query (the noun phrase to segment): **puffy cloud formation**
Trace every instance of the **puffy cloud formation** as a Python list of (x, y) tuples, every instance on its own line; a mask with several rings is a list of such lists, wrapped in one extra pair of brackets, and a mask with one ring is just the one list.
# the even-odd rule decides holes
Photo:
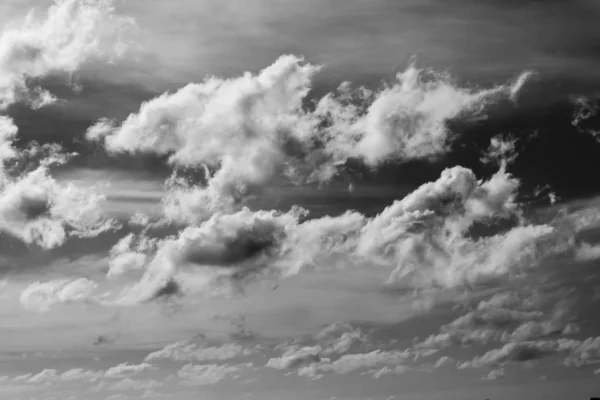
[(494, 369), (490, 371), (487, 375), (483, 377), (483, 380), (492, 381), (500, 379), (503, 379), (505, 376), (505, 372), (504, 368), (497, 368), (499, 369)]
[(13, 159), (17, 157), (17, 150), (15, 149), (13, 144), (17, 134), (18, 129), (11, 118), (4, 116), (0, 116), (0, 160), (2, 160), (2, 163), (0, 163), (0, 169), (4, 175), (4, 169), (5, 167), (4, 162)]
[(321, 360), (321, 356), (322, 348), (319, 346), (309, 346), (301, 347), (293, 346), (288, 349), (278, 358), (272, 358), (267, 362), (266, 366), (272, 368), (281, 370), (295, 368), (308, 364), (312, 364)]
[(286, 229), (297, 224), (298, 212), (280, 213), (273, 211), (263, 211), (253, 212), (245, 208), (239, 212), (231, 214), (215, 214), (207, 221), (195, 227), (188, 227), (179, 232), (178, 236), (164, 239), (157, 245), (158, 250), (147, 267), (144, 275), (139, 283), (131, 289), (121, 301), (126, 303), (152, 300), (164, 293), (164, 288), (173, 285), (173, 279), (178, 272), (187, 278), (182, 279), (176, 284), (177, 290), (192, 291), (207, 290), (221, 278), (229, 278), (233, 281), (242, 281), (263, 270), (276, 268), (277, 255), (281, 253), (281, 245), (286, 236)]
[(501, 165), (507, 165), (512, 163), (517, 157), (516, 147), (517, 139), (512, 137), (502, 138), (500, 135), (491, 139), (488, 149), (484, 152), (480, 161), (485, 164), (494, 163)]
[(145, 363), (134, 365), (126, 363), (122, 363), (114, 367), (109, 368), (105, 373), (104, 376), (108, 378), (123, 378), (149, 370), (153, 367), (149, 364)]
[(410, 280), (415, 286), (428, 286), (435, 285), (450, 287), (503, 275), (527, 261), (533, 261), (536, 253), (535, 244), (537, 239), (554, 231), (550, 226), (521, 224), (501, 234), (474, 239), (468, 233), (474, 223), (489, 223), (499, 218), (518, 218), (520, 213), (514, 198), (519, 182), (502, 168), (487, 181), (478, 181), (472, 171), (460, 166), (444, 170), (437, 181), (424, 184), (403, 199), (397, 201), (367, 223), (362, 230), (358, 248), (358, 252), (392, 264), (395, 269), (389, 281)]
[(279, 358), (273, 358), (269, 360), (266, 366), (277, 369), (297, 369), (298, 376), (303, 376), (318, 380), (325, 373), (347, 374), (356, 370), (367, 369), (375, 378), (391, 373), (402, 373), (410, 368), (405, 364), (411, 359), (412, 355), (408, 350), (404, 351), (387, 351), (377, 350), (367, 353), (344, 354), (333, 360), (328, 357), (320, 357), (320, 353), (319, 348), (309, 347), (298, 349), (290, 349)]
[(48, 168), (43, 166), (13, 181), (7, 182), (1, 185), (0, 200), (0, 230), (20, 239), (26, 243), (35, 244), (47, 249), (53, 248), (61, 245), (70, 237), (92, 237), (117, 227), (116, 222), (103, 216), (101, 209), (101, 203), (105, 200), (103, 196), (87, 190), (81, 189), (72, 184), (61, 184), (49, 175)]
[[(0, 231), (11, 235), (29, 244), (36, 244), (47, 249), (53, 248), (62, 244), (70, 237), (92, 237), (117, 227), (116, 222), (103, 216), (100, 206), (105, 197), (94, 192), (94, 188), (88, 190), (79, 188), (72, 184), (59, 183), (50, 174), (50, 166), (66, 163), (71, 155), (64, 154), (59, 146), (34, 146), (20, 151), (12, 145), (18, 131), (10, 119), (4, 118), (0, 122), (0, 166)], [(38, 160), (38, 167), (29, 171), (19, 172), (19, 165)]]
[[(307, 268), (329, 268), (333, 266), (369, 265), (385, 267), (390, 271), (389, 284), (404, 283), (417, 288), (440, 287), (454, 287), (473, 284), (505, 275), (535, 264), (545, 253), (539, 242), (554, 233), (554, 227), (544, 225), (525, 224), (515, 197), (519, 182), (502, 168), (487, 181), (479, 180), (471, 170), (461, 167), (444, 170), (439, 179), (423, 185), (401, 200), (396, 201), (376, 216), (368, 218), (356, 212), (305, 220), (306, 212), (296, 207), (286, 213), (273, 211), (251, 211), (247, 208), (231, 213), (217, 213), (198, 225), (185, 228), (176, 235), (156, 242), (156, 251), (146, 264), (143, 278), (119, 302), (128, 304), (151, 300), (166, 294), (183, 292), (208, 294), (228, 287), (235, 288), (259, 274), (272, 273), (285, 276), (298, 273)], [(470, 230), (474, 224), (492, 224), (499, 219), (512, 219), (517, 226), (493, 235), (472, 236)], [(128, 261), (139, 267), (147, 255), (125, 253)]]
[(16, 101), (27, 101), (34, 107), (39, 107), (55, 101), (54, 95), (37, 86), (31, 86), (30, 82), (54, 73), (63, 73), (72, 74), (87, 62), (100, 59), (111, 61), (123, 54), (128, 46), (124, 35), (133, 25), (133, 20), (116, 15), (112, 0), (56, 0), (48, 10), (44, 18), (37, 18), (32, 11), (21, 24), (8, 24), (0, 35), (0, 108), (5, 108)]
[(97, 287), (96, 283), (85, 278), (80, 278), (74, 280), (64, 279), (48, 281), (49, 282), (37, 282), (30, 285), (23, 291), (20, 297), (21, 304), (28, 310), (41, 312), (48, 311), (52, 305), (63, 303), (78, 302), (82, 302), (90, 300), (93, 292)]
[(475, 309), (440, 327), (439, 333), (432, 335), (412, 346), (419, 356), (428, 356), (456, 345), (464, 346), (487, 345), (496, 342), (501, 342), (519, 344), (559, 336), (573, 335), (579, 331), (578, 326), (571, 321), (573, 316), (570, 302), (564, 300), (552, 305), (551, 309), (546, 312), (541, 310), (545, 307), (545, 303), (554, 302), (554, 299), (539, 299), (533, 294), (527, 297), (519, 296), (515, 293), (501, 292), (486, 300), (482, 300)]
[(103, 143), (108, 152), (147, 153), (168, 156), (169, 162), (175, 166), (202, 167), (204, 171), (201, 185), (180, 180), (171, 181), (171, 190), (165, 201), (165, 213), (170, 219), (184, 223), (195, 223), (204, 220), (217, 211), (229, 209), (279, 176), (288, 176), (293, 182), (330, 179), (350, 158), (359, 158), (372, 167), (390, 160), (400, 161), (436, 156), (448, 151), (451, 138), (446, 122), (466, 114), (479, 114), (491, 103), (503, 97), (510, 98), (517, 93), (528, 75), (523, 75), (515, 84), (480, 90), (458, 88), (448, 76), (421, 70), (413, 65), (397, 76), (397, 81), (376, 92), (361, 88), (354, 92), (345, 83), (338, 94), (328, 94), (313, 108), (306, 106), (313, 77), (320, 68), (305, 62), (302, 58), (286, 54), (255, 75), (250, 73), (231, 79), (207, 78), (201, 83), (190, 84), (173, 93), (166, 93), (142, 105), (138, 113), (132, 114), (119, 125), (113, 121), (101, 120), (87, 131), (87, 138)]
[(144, 268), (148, 259), (148, 253), (155, 250), (157, 240), (142, 236), (137, 237), (133, 234), (129, 234), (118, 241), (111, 249), (109, 253), (110, 257), (109, 266), (109, 270), (107, 274), (107, 278), (116, 278), (124, 274), (129, 271), (136, 270), (140, 270)]
[(512, 342), (507, 344), (500, 348), (490, 350), (481, 356), (477, 356), (472, 360), (459, 365), (460, 369), (469, 368), (494, 367), (502, 366), (512, 362), (522, 362), (536, 361), (543, 358), (552, 356), (570, 350), (578, 345), (578, 341), (570, 339), (559, 339), (555, 340), (535, 341), (518, 343)]
[(202, 83), (188, 85), (172, 94), (168, 93), (143, 104), (138, 114), (131, 114), (119, 127), (114, 127), (107, 121), (101, 121), (88, 131), (88, 138), (103, 140), (108, 152), (145, 152), (168, 156), (172, 164), (184, 166), (206, 166), (207, 189), (195, 194), (197, 198), (196, 204), (224, 199), (235, 201), (243, 197), (255, 187), (264, 185), (281, 166), (285, 158), (286, 146), (293, 146), (292, 139), (301, 132), (310, 130), (311, 121), (303, 115), (302, 104), (310, 88), (311, 79), (318, 68), (294, 56), (282, 56), (274, 64), (255, 75), (248, 73), (239, 78), (231, 79), (208, 78)]
[[(280, 346), (286, 350), (278, 357), (274, 357), (268, 360), (266, 367), (281, 370), (296, 370), (299, 376), (304, 376), (313, 379), (318, 379), (325, 373), (345, 374), (360, 369), (371, 369), (370, 373), (379, 377), (392, 372), (402, 373), (407, 367), (403, 364), (412, 357), (412, 353), (408, 350), (402, 352), (398, 351), (385, 351), (377, 350), (367, 353), (356, 353), (346, 354), (350, 351), (356, 351), (368, 344), (368, 337), (359, 329), (346, 324), (335, 323), (325, 328), (316, 335), (302, 341), (304, 345), (295, 344), (288, 346)], [(383, 368), (372, 369), (383, 365)]]
[(446, 125), (448, 121), (465, 115), (474, 116), (480, 115), (489, 104), (503, 98), (508, 99), (514, 98), (525, 83), (531, 73), (524, 73), (514, 83), (489, 89), (469, 89), (457, 87), (448, 75), (419, 69), (413, 64), (405, 71), (396, 75), (397, 81), (375, 93), (361, 89), (353, 96), (358, 96), (360, 100), (370, 100), (368, 107), (358, 107), (351, 101), (353, 94), (348, 89), (348, 85), (343, 85), (338, 95), (327, 95), (317, 105), (316, 114), (326, 116), (331, 123), (325, 130), (326, 138), (326, 152), (332, 155), (338, 162), (350, 157), (362, 158), (368, 165), (375, 166), (388, 160), (400, 161), (417, 158), (429, 158), (441, 155), (448, 150), (452, 136)]

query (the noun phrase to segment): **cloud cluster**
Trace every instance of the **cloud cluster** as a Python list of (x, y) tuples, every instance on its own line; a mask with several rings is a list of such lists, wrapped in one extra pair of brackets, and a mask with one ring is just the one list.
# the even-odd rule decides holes
[[(0, 231), (15, 237), (28, 244), (36, 244), (46, 249), (54, 248), (61, 245), (70, 237), (93, 237), (117, 227), (117, 223), (103, 215), (101, 207), (104, 197), (96, 192), (95, 188), (81, 189), (70, 183), (60, 183), (49, 174), (52, 166), (66, 163), (72, 155), (64, 153), (60, 147), (55, 145), (41, 146), (34, 144), (24, 150), (18, 150), (13, 144), (17, 134), (17, 129), (9, 118), (2, 117), (0, 124), (0, 215)], [(28, 165), (38, 165), (34, 168), (29, 170)]]
[[(375, 93), (371, 93), (361, 88), (355, 95), (349, 90), (349, 84), (342, 85), (337, 95), (330, 94), (321, 99), (316, 109), (317, 115), (324, 117), (330, 123), (324, 131), (326, 147), (326, 152), (340, 163), (350, 156), (363, 159), (367, 165), (376, 166), (386, 161), (401, 161), (419, 158), (432, 158), (448, 152), (453, 137), (447, 126), (447, 122), (454, 119), (467, 116), (471, 117), (480, 116), (488, 105), (502, 99), (514, 99), (531, 74), (527, 72), (523, 74), (513, 83), (488, 89), (474, 89), (458, 87), (448, 75), (419, 69), (412, 63), (405, 71), (397, 74), (396, 81)], [(351, 100), (353, 95), (363, 101), (369, 102), (367, 107), (358, 107)]]
[(58, 304), (76, 302), (84, 302), (90, 300), (93, 292), (97, 287), (96, 283), (85, 278), (73, 279), (75, 280), (63, 279), (55, 280), (44, 282), (36, 282), (31, 284), (21, 293), (20, 300), (21, 304), (28, 310), (41, 312), (48, 311), (53, 305)]
[[(453, 287), (473, 284), (505, 275), (535, 264), (544, 254), (538, 242), (555, 232), (552, 226), (527, 224), (522, 217), (519, 205), (514, 201), (519, 181), (502, 168), (487, 181), (479, 180), (471, 170), (461, 167), (444, 170), (439, 179), (423, 185), (404, 198), (397, 201), (372, 218), (350, 211), (338, 216), (306, 219), (306, 210), (293, 208), (288, 212), (243, 210), (230, 213), (216, 213), (197, 225), (187, 227), (174, 236), (153, 242), (154, 254), (118, 250), (110, 265), (129, 262), (134, 268), (144, 268), (144, 276), (120, 302), (130, 304), (156, 299), (158, 294), (181, 292), (208, 294), (212, 291), (235, 288), (258, 275), (268, 273), (284, 276), (298, 273), (305, 269), (337, 266), (366, 265), (378, 266), (390, 272), (388, 283), (409, 285), (416, 288)], [(501, 219), (514, 221), (513, 227), (493, 235), (472, 236), (470, 230), (474, 224), (492, 224)], [(116, 248), (129, 247), (134, 238), (128, 236)], [(149, 243), (143, 235), (136, 241)]]
[(131, 19), (119, 16), (115, 12), (112, 0), (56, 0), (43, 18), (39, 18), (31, 11), (21, 24), (7, 25), (0, 35), (0, 110), (16, 102), (24, 101), (36, 108), (53, 102), (57, 99), (50, 93), (36, 84), (39, 79), (55, 73), (73, 74), (86, 63), (100, 59), (110, 61), (123, 55), (127, 48), (126, 33), (134, 26)]
[(50, 368), (42, 370), (38, 373), (29, 373), (12, 377), (13, 378), (5, 377), (0, 378), (0, 383), (3, 378), (17, 384), (25, 385), (29, 385), (33, 388), (46, 387), (61, 384), (78, 382), (97, 383), (91, 390), (98, 391), (103, 389), (114, 390), (120, 390), (120, 387), (125, 386), (132, 382), (138, 382), (131, 379), (135, 376), (151, 370), (152, 366), (144, 363), (138, 365), (123, 363), (105, 370), (94, 370), (79, 368), (74, 368), (60, 372), (58, 370)]
[(516, 143), (519, 140), (511, 136), (504, 138), (500, 136), (496, 136), (491, 139), (488, 149), (484, 152), (480, 161), (485, 164), (495, 163), (499, 165), (507, 165), (512, 163), (517, 158)]
[[(262, 186), (281, 168), (286, 156), (287, 147), (294, 147), (294, 141), (309, 134), (312, 121), (304, 114), (302, 106), (311, 85), (311, 79), (318, 68), (294, 56), (282, 56), (272, 65), (255, 75), (249, 73), (234, 79), (207, 78), (204, 82), (185, 86), (174, 93), (166, 93), (142, 105), (139, 112), (131, 115), (119, 126), (114, 126), (108, 121), (101, 121), (89, 129), (87, 134), (90, 139), (102, 140), (108, 152), (149, 153), (169, 156), (169, 161), (175, 165), (184, 166), (205, 167), (206, 187), (194, 193), (196, 208), (200, 208), (203, 203), (238, 201), (258, 187)], [(171, 197), (170, 202), (177, 201)]]
[(572, 125), (579, 131), (588, 133), (597, 138), (600, 136), (600, 131), (593, 129), (589, 129), (585, 126), (587, 121), (597, 116), (600, 110), (600, 106), (594, 101), (584, 96), (575, 98), (572, 102), (575, 107), (572, 118)]
[[(345, 374), (356, 370), (365, 369), (369, 370), (372, 374), (381, 376), (393, 371), (398, 372), (406, 368), (405, 364), (413, 355), (408, 351), (386, 351), (376, 350), (365, 353), (347, 353), (349, 352), (364, 349), (368, 341), (367, 336), (359, 329), (346, 324), (335, 323), (325, 328), (319, 333), (311, 338), (302, 345), (296, 344), (278, 347), (286, 350), (278, 357), (270, 358), (266, 364), (267, 367), (279, 370), (296, 370), (299, 376), (304, 376), (313, 379), (319, 379), (326, 373)], [(381, 366), (386, 369), (382, 370)]]
[(326, 95), (312, 107), (307, 105), (313, 78), (320, 67), (309, 64), (300, 57), (285, 55), (257, 74), (246, 73), (241, 77), (229, 79), (210, 77), (200, 83), (190, 84), (172, 93), (166, 93), (141, 105), (138, 113), (132, 114), (121, 124), (103, 119), (87, 130), (88, 139), (101, 142), (110, 153), (149, 153), (167, 157), (173, 166), (201, 168), (203, 178), (191, 183), (178, 180), (165, 200), (165, 212), (170, 219), (183, 223), (196, 223), (207, 218), (217, 211), (229, 209), (267, 185), (277, 177), (286, 177), (293, 182), (331, 179), (349, 158), (357, 158), (374, 167), (391, 160), (400, 161), (437, 156), (448, 151), (452, 136), (446, 125), (449, 120), (483, 112), (489, 104), (501, 99), (514, 97), (527, 79), (527, 73), (514, 83), (489, 89), (461, 89), (446, 75), (419, 69), (413, 64), (392, 83), (374, 93), (362, 87), (353, 92), (347, 83), (337, 92)]
[(548, 301), (542, 301), (534, 295), (525, 297), (509, 292), (501, 292), (486, 300), (482, 300), (475, 309), (440, 327), (439, 333), (432, 335), (412, 346), (420, 356), (426, 357), (448, 348), (458, 345), (463, 346), (483, 346), (495, 343), (502, 342), (516, 345), (558, 336), (566, 336), (575, 334), (579, 331), (579, 327), (571, 321), (573, 317), (570, 302), (565, 300), (557, 302), (546, 312), (541, 311)]

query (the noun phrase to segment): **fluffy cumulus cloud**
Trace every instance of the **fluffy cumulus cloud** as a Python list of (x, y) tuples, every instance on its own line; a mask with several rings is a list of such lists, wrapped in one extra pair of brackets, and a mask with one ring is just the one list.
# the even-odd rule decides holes
[(160, 383), (149, 379), (137, 380), (132, 378), (150, 371), (153, 367), (148, 364), (135, 365), (125, 363), (103, 370), (93, 370), (81, 368), (74, 368), (62, 371), (52, 368), (48, 368), (36, 373), (30, 373), (14, 376), (0, 376), (0, 386), (3, 390), (9, 388), (30, 392), (52, 389), (69, 387), (73, 390), (74, 385), (87, 385), (90, 392), (144, 390), (160, 387)]
[(350, 157), (358, 158), (373, 167), (389, 160), (403, 161), (440, 155), (448, 150), (452, 135), (445, 125), (450, 120), (468, 114), (479, 114), (491, 103), (503, 97), (509, 98), (517, 93), (526, 80), (526, 75), (513, 84), (489, 89), (474, 90), (457, 87), (449, 77), (419, 69), (413, 65), (397, 76), (397, 81), (378, 91), (371, 92), (364, 88), (354, 91), (344, 84), (339, 93), (327, 95), (313, 108), (306, 106), (313, 78), (319, 68), (298, 57), (285, 55), (257, 74), (247, 73), (240, 77), (231, 79), (208, 78), (201, 83), (190, 84), (173, 93), (166, 93), (142, 105), (138, 113), (132, 114), (120, 124), (103, 119), (88, 129), (87, 138), (101, 142), (110, 153), (150, 153), (168, 157), (171, 164), (181, 167), (200, 167), (203, 171), (199, 184), (180, 179), (171, 180), (170, 193), (165, 199), (165, 213), (170, 219), (185, 223), (201, 221), (217, 211), (230, 208), (269, 183), (275, 177), (285, 176), (295, 182), (331, 179)]
[(0, 108), (4, 108), (17, 101), (27, 101), (36, 108), (55, 101), (54, 96), (40, 87), (30, 83), (54, 73), (72, 74), (88, 62), (100, 59), (110, 61), (121, 56), (128, 46), (124, 35), (133, 25), (133, 21), (115, 14), (112, 0), (56, 0), (42, 18), (32, 12), (19, 24), (8, 24), (0, 35)]
[(120, 301), (126, 303), (152, 300), (164, 294), (167, 287), (185, 292), (207, 292), (222, 279), (228, 279), (232, 282), (243, 281), (264, 270), (277, 268), (276, 261), (282, 250), (282, 242), (286, 235), (286, 228), (297, 225), (298, 212), (281, 213), (274, 211), (263, 211), (253, 212), (246, 208), (233, 214), (215, 214), (208, 220), (198, 226), (189, 227), (179, 232), (177, 236), (164, 239), (157, 245), (158, 249), (149, 263), (142, 278)]
[[(66, 163), (72, 155), (63, 153), (60, 146), (39, 146), (34, 144), (28, 148), (19, 150), (13, 146), (18, 131), (10, 119), (2, 118), (1, 126), (0, 160), (0, 231), (15, 237), (29, 244), (35, 244), (47, 249), (61, 245), (70, 237), (92, 237), (116, 227), (116, 222), (104, 216), (100, 208), (104, 197), (91, 189), (82, 189), (70, 183), (60, 183), (50, 175), (50, 170), (52, 166)], [(20, 165), (38, 165), (32, 169), (24, 168)]]
[(21, 294), (20, 299), (22, 305), (29, 310), (41, 312), (48, 311), (52, 306), (56, 304), (76, 302), (83, 302), (91, 300), (92, 294), (97, 287), (96, 283), (85, 278), (73, 279), (75, 280), (64, 279), (33, 283), (26, 288)]
[(319, 379), (326, 373), (346, 374), (356, 370), (366, 370), (373, 375), (381, 376), (394, 372), (400, 373), (407, 369), (406, 362), (414, 356), (409, 349), (402, 351), (386, 351), (376, 350), (369, 352), (357, 352), (368, 348), (369, 337), (359, 329), (346, 324), (336, 323), (324, 328), (321, 332), (298, 343), (280, 347), (284, 352), (277, 357), (273, 357), (268, 360), (265, 367), (281, 370), (295, 370), (299, 376), (304, 376), (313, 379)]
[[(554, 303), (555, 299), (547, 299), (541, 300), (533, 294), (525, 297), (509, 292), (501, 292), (486, 300), (482, 300), (474, 309), (448, 323), (441, 326), (439, 332), (428, 337), (413, 346), (419, 357), (426, 357), (448, 348), (459, 345), (463, 347), (470, 346), (483, 346), (495, 343), (507, 343), (516, 346), (522, 343), (528, 343), (558, 336), (568, 336), (578, 333), (579, 327), (572, 322), (573, 316), (571, 303), (565, 300)], [(546, 307), (549, 302), (551, 307)]]
[(266, 366), (272, 368), (283, 370), (295, 369), (299, 376), (303, 376), (315, 379), (319, 378), (326, 373), (346, 374), (358, 370), (365, 370), (371, 373), (375, 377), (379, 377), (391, 373), (402, 373), (409, 369), (407, 362), (411, 359), (412, 355), (408, 350), (402, 351), (388, 351), (376, 350), (366, 353), (361, 353), (343, 354), (335, 359), (331, 357), (325, 357), (321, 347), (317, 346), (316, 347), (290, 348), (278, 358), (272, 358), (267, 362)]
[[(260, 72), (229, 79), (209, 78), (148, 101), (122, 122), (102, 120), (88, 130), (88, 139), (100, 142), (109, 153), (149, 153), (166, 157), (175, 170), (166, 184), (167, 194), (163, 200), (164, 221), (188, 226), (174, 236), (160, 240), (149, 239), (143, 235), (126, 237), (112, 252), (110, 276), (118, 276), (129, 270), (144, 270), (143, 278), (117, 301), (124, 305), (182, 292), (220, 292), (224, 285), (239, 289), (241, 283), (266, 272), (287, 275), (328, 265), (356, 264), (379, 265), (390, 270), (389, 283), (407, 282), (414, 287), (456, 287), (503, 275), (536, 262), (538, 239), (553, 233), (553, 227), (527, 224), (515, 199), (520, 182), (505, 170), (514, 156), (514, 143), (494, 139), (486, 157), (498, 161), (499, 171), (487, 180), (479, 180), (471, 170), (459, 166), (443, 171), (438, 181), (427, 183), (372, 218), (350, 211), (338, 216), (311, 219), (304, 210), (294, 208), (288, 212), (251, 211), (243, 207), (244, 200), (283, 176), (298, 182), (329, 179), (351, 158), (357, 158), (373, 168), (384, 162), (433, 157), (447, 152), (454, 136), (446, 124), (453, 119), (482, 114), (494, 102), (514, 99), (530, 74), (526, 74), (509, 84), (487, 89), (459, 88), (449, 76), (420, 69), (413, 64), (390, 84), (374, 92), (363, 88), (353, 90), (347, 83), (309, 107), (307, 101), (313, 78), (320, 68), (288, 54)], [(499, 218), (513, 221), (513, 228), (494, 235), (472, 236), (470, 229), (477, 224), (494, 224)]]
[[(154, 299), (164, 294), (183, 293), (216, 293), (243, 288), (244, 283), (262, 274), (285, 276), (316, 268), (329, 268), (333, 266), (372, 265), (389, 270), (389, 284), (405, 283), (417, 288), (445, 287), (449, 288), (474, 284), (520, 271), (537, 263), (546, 253), (543, 241), (553, 242), (556, 229), (548, 225), (534, 225), (527, 223), (515, 198), (519, 183), (503, 166), (489, 180), (479, 180), (471, 170), (461, 167), (446, 169), (436, 181), (424, 184), (406, 197), (396, 201), (376, 216), (369, 218), (357, 212), (347, 212), (339, 216), (308, 219), (306, 211), (296, 207), (287, 212), (271, 211), (252, 211), (246, 208), (232, 213), (218, 212), (196, 225), (182, 229), (177, 235), (152, 242), (142, 234), (139, 238), (127, 237), (113, 249), (118, 258), (112, 260), (116, 269), (121, 263), (145, 271), (142, 279), (118, 301), (130, 304)], [(471, 235), (471, 229), (475, 224), (492, 225), (500, 220), (510, 221), (512, 226), (491, 235)], [(144, 250), (130, 250), (141, 245)]]
[[(396, 81), (373, 94), (362, 88), (355, 93), (349, 91), (348, 85), (343, 85), (338, 95), (328, 95), (321, 100), (316, 110), (317, 114), (326, 116), (330, 124), (325, 130), (326, 138), (326, 152), (332, 154), (339, 162), (348, 157), (357, 157), (363, 159), (369, 165), (376, 166), (383, 162), (391, 160), (399, 161), (417, 158), (432, 158), (447, 152), (453, 136), (446, 126), (448, 121), (463, 116), (476, 116), (481, 114), (489, 104), (503, 98), (507, 99), (514, 98), (529, 77), (530, 73), (524, 73), (514, 83), (489, 89), (469, 89), (458, 87), (448, 75), (419, 69), (413, 64), (405, 71), (398, 74)], [(352, 97), (370, 101), (367, 107), (357, 107)]]
[[(120, 126), (113, 127), (108, 121), (101, 121), (87, 132), (89, 138), (103, 140), (108, 152), (146, 152), (169, 156), (171, 164), (183, 166), (205, 166), (207, 187), (201, 191), (194, 193), (195, 203), (187, 205), (193, 209), (215, 201), (237, 201), (264, 184), (282, 165), (288, 147), (293, 147), (295, 135), (309, 135), (298, 133), (309, 131), (311, 122), (302, 112), (302, 103), (310, 89), (311, 79), (318, 68), (294, 56), (283, 56), (272, 65), (255, 75), (248, 73), (241, 77), (233, 79), (208, 78), (202, 83), (190, 84), (174, 93), (168, 93), (143, 104), (138, 113), (130, 115)], [(187, 204), (184, 191), (178, 195), (184, 199), (169, 198), (171, 202), (180, 201)]]

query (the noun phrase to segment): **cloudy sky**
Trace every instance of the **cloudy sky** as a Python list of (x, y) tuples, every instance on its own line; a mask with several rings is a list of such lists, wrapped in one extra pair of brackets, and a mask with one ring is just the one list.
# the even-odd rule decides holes
[(475, 0), (5, 0), (0, 8), (0, 398), (20, 400), (109, 399), (375, 399), (583, 399), (600, 395), (600, 185), (594, 174), (600, 167), (600, 5), (594, 0), (511, 1)]

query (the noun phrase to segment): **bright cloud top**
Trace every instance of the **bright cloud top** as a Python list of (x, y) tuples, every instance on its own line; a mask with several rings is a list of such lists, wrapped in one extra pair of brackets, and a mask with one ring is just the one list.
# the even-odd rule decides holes
[(128, 45), (124, 34), (134, 25), (132, 20), (115, 14), (112, 0), (57, 0), (48, 10), (44, 18), (38, 18), (33, 12), (29, 13), (22, 24), (7, 26), (0, 35), (0, 109), (18, 101), (25, 101), (38, 108), (56, 100), (53, 95), (35, 84), (36, 81), (51, 74), (73, 74), (87, 62), (100, 59), (110, 61), (123, 55)]

